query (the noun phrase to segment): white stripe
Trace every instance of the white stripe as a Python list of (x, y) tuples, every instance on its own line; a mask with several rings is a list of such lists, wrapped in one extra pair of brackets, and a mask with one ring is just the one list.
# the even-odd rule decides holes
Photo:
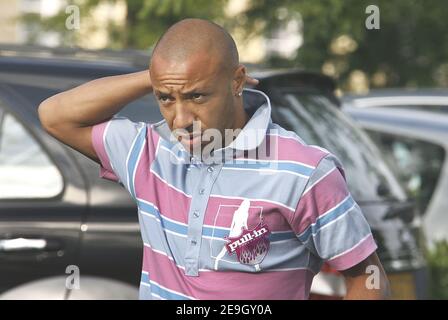
[[(281, 137), (279, 138), (284, 138), (294, 140), (299, 143), (299, 144), (303, 146), (307, 146), (306, 142), (300, 139), (302, 138), (295, 136), (284, 136), (279, 134), (267, 133), (267, 135)], [(273, 130), (272, 128), (271, 130)]]
[(168, 300), (154, 293), (151, 293), (151, 295), (159, 299), (160, 300)]
[[(161, 223), (160, 219), (159, 219), (153, 215), (144, 211), (145, 210), (140, 210), (143, 216), (144, 215), (154, 219), (160, 223)], [(187, 237), (187, 235), (181, 234), (167, 229), (162, 227), (163, 231), (167, 232), (168, 233), (176, 235), (182, 237)]]
[[(152, 218), (158, 222), (161, 223), (160, 219), (159, 219), (152, 214), (147, 212), (142, 209), (140, 209), (141, 214), (149, 217)], [(225, 242), (225, 239), (218, 237), (202, 235), (202, 239), (203, 238), (210, 240), (220, 241)], [(230, 231), (230, 228), (219, 227), (215, 226), (207, 225), (204, 224), (204, 227), (207, 227), (211, 229), (219, 229), (225, 231)], [(187, 235), (181, 234), (167, 229), (162, 227), (163, 230), (168, 233), (182, 237), (187, 237)], [(279, 244), (293, 240), (294, 241), (295, 241), (295, 237), (294, 239), (287, 239), (273, 242), (270, 244)], [(275, 232), (271, 232), (271, 234), (290, 233), (293, 231), (277, 231)], [(171, 219), (167, 218), (164, 216), (165, 219), (170, 220), (174, 223), (182, 224), (188, 228), (188, 225), (181, 223)]]
[(318, 183), (331, 173), (336, 169), (338, 168), (336, 167), (333, 168), (316, 181), (310, 186), (302, 193), (302, 197), (309, 191)]
[(292, 171), (284, 170), (267, 169), (253, 168), (243, 168), (225, 167), (223, 165), (222, 170), (240, 170), (245, 171), (243, 170), (250, 171), (254, 171), (261, 172), (259, 171), (268, 172), (272, 172), (273, 174), (281, 172), (291, 174), (304, 178), (309, 178), (309, 177)]
[[(159, 208), (154, 204), (146, 200), (139, 198), (136, 199), (147, 204), (155, 208), (160, 214), (163, 218), (177, 224), (184, 225), (182, 226), (188, 227), (188, 224), (183, 223), (173, 219), (169, 218), (162, 214)], [(230, 228), (205, 224), (203, 224), (204, 227), (212, 229), (218, 229), (224, 231), (230, 231)], [(273, 234), (290, 233), (293, 231), (287, 230), (283, 231), (274, 231), (270, 232)], [(153, 215), (141, 209), (139, 211), (144, 212), (144, 214), (155, 218)], [(218, 239), (222, 240), (224, 239), (207, 236), (203, 236), (204, 238), (213, 239)], [(219, 206), (226, 207), (237, 207), (239, 206), (233, 205), (221, 205)], [(258, 208), (262, 210), (264, 208), (260, 206), (251, 206), (251, 208)], [(157, 221), (160, 222), (160, 220), (156, 218)]]
[(315, 167), (301, 162), (290, 160), (273, 160), (261, 159), (243, 158), (236, 158), (233, 160), (247, 161), (262, 162), (277, 163), (275, 162), (282, 163), (292, 163), (300, 165), (307, 167), (311, 169), (315, 169)]
[(345, 215), (353, 209), (356, 205), (356, 203), (354, 203), (353, 206), (352, 206), (340, 215), (339, 217), (323, 226), (319, 229), (317, 230), (316, 234), (312, 234), (313, 236), (313, 237), (319, 233), (321, 231), (325, 229), (333, 224), (339, 220), (345, 217)]
[[(308, 226), (303, 232), (298, 235), (298, 237), (300, 237), (310, 228), (312, 228), (312, 226), (315, 226), (319, 220), (335, 209), (343, 204), (351, 195), (349, 193), (347, 196), (336, 205), (333, 207), (329, 209), (317, 218), (316, 222), (313, 223)], [(353, 206), (349, 209), (350, 210)], [(354, 206), (356, 204), (355, 202)], [(313, 233), (312, 234), (313, 236)]]
[(324, 157), (329, 156), (327, 155), (331, 153), (326, 149), (320, 146), (316, 145), (307, 145), (312, 148), (317, 149), (325, 153), (326, 153), (328, 154)]
[(153, 203), (149, 201), (145, 200), (141, 198), (137, 198), (136, 196), (136, 199), (149, 205), (155, 208), (156, 210), (160, 212), (159, 208)]
[(162, 138), (159, 136), (159, 138), (157, 142), (156, 151), (155, 149), (154, 159), (156, 159), (158, 154), (159, 148), (160, 147)]
[(139, 198), (136, 199), (151, 206), (155, 208), (163, 218), (171, 222), (182, 225), (188, 227), (188, 224), (183, 223), (176, 220), (174, 220), (163, 215), (159, 208), (154, 204), (146, 200)]
[[(139, 130), (134, 138), (134, 139), (128, 152), (126, 159), (126, 163), (125, 168), (127, 176), (127, 182), (128, 190), (132, 190), (130, 188), (130, 184), (129, 169), (128, 171), (129, 165), (128, 167), (129, 163), (130, 156), (136, 142), (140, 132), (140, 130)], [(135, 193), (135, 188), (134, 191)]]
[[(165, 256), (174, 263), (175, 266), (180, 269), (184, 271), (185, 271), (185, 267), (182, 266), (175, 263), (174, 258), (170, 256), (166, 253), (162, 251), (158, 250), (155, 249), (151, 247), (148, 243), (144, 243), (144, 247), (145, 246), (149, 248), (154, 252)], [(213, 270), (203, 269), (199, 269), (200, 272), (209, 272)]]
[(369, 234), (360, 240), (359, 242), (349, 249), (328, 259), (327, 261), (330, 261), (335, 259), (348, 253), (353, 250), (359, 246), (372, 235), (371, 234), (370, 232)]
[(289, 268), (271, 269), (265, 269), (262, 271), (267, 272), (274, 272), (291, 271), (304, 270), (309, 271), (313, 273), (315, 272), (309, 268), (303, 267), (298, 267), (296, 268)]
[[(134, 190), (134, 195), (135, 197), (137, 193), (135, 185), (135, 177), (139, 162), (140, 162), (142, 153), (145, 148), (146, 142), (146, 138), (142, 145), (137, 157), (133, 174), (133, 180), (134, 186), (133, 184)], [(139, 132), (137, 135), (138, 136), (140, 135), (140, 131), (143, 130), (144, 126)]]
[[(264, 199), (254, 198), (252, 198), (248, 200), (255, 201), (261, 201), (274, 204), (285, 208), (293, 212), (295, 212), (295, 209), (281, 203), (275, 201)], [(210, 194), (210, 197), (222, 198), (227, 199), (232, 199), (243, 200), (248, 199), (244, 197), (228, 196), (221, 195), (215, 194)]]
[(193, 300), (197, 300), (196, 298), (189, 296), (180, 292), (174, 291), (176, 290), (169, 289), (152, 280), (150, 280), (150, 283), (155, 285), (169, 292), (185, 297)]
[(185, 163), (186, 162), (185, 159), (177, 157), (177, 155), (172, 151), (166, 147), (165, 146), (161, 146), (160, 148), (170, 153), (177, 161)]
[(110, 160), (110, 157), (107, 151), (106, 145), (106, 140), (107, 132), (111, 123), (112, 120), (111, 120), (109, 121), (108, 121), (105, 127), (102, 138), (103, 142), (104, 149), (106, 152), (107, 158), (109, 159), (105, 159), (109, 162), (110, 167), (114, 170), (115, 173), (115, 170)]
[(157, 173), (152, 170), (152, 167), (150, 170), (151, 174), (152, 173), (168, 186), (177, 191), (185, 195), (186, 197), (191, 198), (192, 198), (192, 196), (187, 194), (181, 190), (168, 183), (167, 181), (160, 177)]

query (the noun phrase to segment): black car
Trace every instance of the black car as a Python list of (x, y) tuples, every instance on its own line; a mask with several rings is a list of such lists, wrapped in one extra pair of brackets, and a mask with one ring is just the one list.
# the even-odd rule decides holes
[[(3, 298), (24, 298), (39, 292), (38, 298), (128, 298), (137, 297), (142, 259), (142, 242), (139, 231), (137, 208), (127, 193), (120, 185), (99, 178), (97, 164), (46, 134), (40, 125), (37, 114), (37, 106), (48, 97), (95, 78), (132, 72), (145, 69), (150, 57), (130, 52), (92, 52), (82, 51), (56, 52), (49, 49), (35, 48), (24, 50), (20, 48), (0, 48), (0, 292), (4, 293)], [(420, 227), (414, 222), (415, 206), (406, 197), (405, 193), (367, 136), (339, 111), (339, 100), (334, 95), (335, 84), (330, 78), (314, 73), (297, 70), (281, 71), (261, 71), (251, 65), (250, 74), (261, 81), (256, 88), (266, 92), (271, 99), (273, 120), (285, 128), (294, 131), (308, 143), (322, 146), (338, 156), (344, 165), (350, 190), (370, 224), (379, 248), (378, 253), (392, 282), (392, 290), (395, 298), (419, 298), (425, 296), (425, 264), (420, 246)], [(162, 119), (157, 104), (151, 94), (126, 106), (119, 114), (136, 121), (156, 122)], [(343, 296), (344, 290), (342, 277), (325, 267), (315, 279), (312, 289), (314, 296)], [(81, 290), (69, 290), (64, 287), (72, 269), (80, 268)]]

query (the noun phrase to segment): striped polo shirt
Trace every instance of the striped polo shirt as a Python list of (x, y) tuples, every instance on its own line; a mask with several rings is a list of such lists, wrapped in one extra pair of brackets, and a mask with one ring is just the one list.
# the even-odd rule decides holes
[(250, 119), (234, 141), (226, 147), (211, 154), (208, 161), (195, 159), (177, 142), (173, 140), (170, 130), (165, 121), (154, 124), (134, 122), (120, 116), (93, 126), (92, 139), (94, 148), (101, 162), (100, 176), (121, 183), (136, 202), (142, 238), (144, 245), (142, 270), (139, 294), (140, 299), (307, 299), (313, 278), (325, 261), (336, 270), (346, 270), (363, 260), (377, 249), (369, 227), (359, 207), (348, 190), (342, 165), (334, 155), (323, 148), (306, 144), (300, 137), (272, 122), (270, 99), (261, 91), (245, 89), (243, 95), (245, 109)]

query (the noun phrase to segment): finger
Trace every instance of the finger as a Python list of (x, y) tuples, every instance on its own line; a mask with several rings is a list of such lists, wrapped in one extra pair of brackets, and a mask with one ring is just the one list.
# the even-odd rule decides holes
[(259, 80), (248, 76), (246, 78), (246, 82), (250, 84), (255, 85), (259, 83)]

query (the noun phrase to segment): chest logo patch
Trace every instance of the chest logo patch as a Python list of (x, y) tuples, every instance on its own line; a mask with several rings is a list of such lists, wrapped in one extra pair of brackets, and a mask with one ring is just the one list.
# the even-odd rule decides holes
[(237, 257), (240, 262), (244, 264), (256, 265), (261, 263), (269, 249), (269, 241), (268, 237), (270, 233), (269, 227), (261, 222), (258, 226), (251, 230), (245, 229), (244, 227), (239, 237), (226, 237), (227, 244), (226, 245), (227, 252), (231, 255), (236, 252)]
[(254, 266), (258, 272), (260, 269), (260, 264), (267, 254), (270, 246), (269, 237), (270, 233), (271, 233), (267, 225), (263, 223), (263, 219), (260, 215), (258, 224), (252, 228), (248, 228), (249, 212), (251, 207), (249, 199), (245, 199), (234, 212), (230, 229), (228, 236), (224, 238), (226, 243), (217, 257), (215, 261), (215, 270), (217, 270), (218, 263), (227, 254), (231, 256), (236, 253), (237, 259), (240, 263)]

